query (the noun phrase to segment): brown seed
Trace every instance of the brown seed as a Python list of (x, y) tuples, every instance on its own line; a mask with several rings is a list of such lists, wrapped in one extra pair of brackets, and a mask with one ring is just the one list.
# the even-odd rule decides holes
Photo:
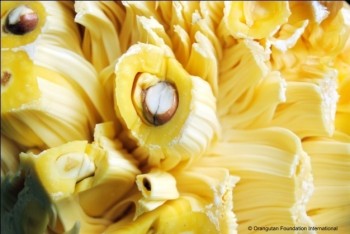
[(14, 9), (8, 14), (4, 27), (4, 31), (7, 32), (17, 35), (23, 35), (32, 31), (35, 29), (38, 23), (39, 19), (37, 14), (30, 8), (24, 5), (20, 5)]
[(4, 86), (10, 81), (12, 75), (8, 71), (4, 71), (1, 76), (1, 85)]
[(176, 88), (170, 83), (165, 81), (161, 81), (143, 91), (142, 101), (144, 116), (149, 123), (156, 126), (162, 125), (169, 121), (174, 115), (177, 109), (178, 105), (178, 96)]

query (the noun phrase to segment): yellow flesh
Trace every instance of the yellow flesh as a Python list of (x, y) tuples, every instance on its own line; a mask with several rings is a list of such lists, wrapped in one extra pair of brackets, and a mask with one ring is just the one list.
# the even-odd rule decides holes
[(1, 74), (6, 71), (10, 73), (11, 77), (9, 81), (5, 87), (1, 86), (1, 113), (5, 113), (10, 111), (14, 109), (20, 108), (22, 105), (27, 104), (39, 99), (41, 95), (38, 86), (33, 67), (33, 63), (25, 52), (2, 51), (1, 54), (2, 59)]
[(34, 42), (39, 36), (46, 21), (46, 13), (45, 9), (42, 4), (43, 3), (31, 1), (1, 1), (1, 28), (5, 23), (7, 14), (13, 9), (19, 6), (24, 4), (30, 8), (38, 15), (39, 21), (34, 31), (32, 31), (24, 35), (17, 35), (6, 33), (2, 30), (1, 35), (1, 48), (13, 48), (25, 45)]

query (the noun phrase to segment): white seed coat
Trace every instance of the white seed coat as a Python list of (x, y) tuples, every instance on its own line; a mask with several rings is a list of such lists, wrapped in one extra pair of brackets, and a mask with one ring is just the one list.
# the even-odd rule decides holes
[(8, 16), (9, 24), (12, 25), (13, 25), (19, 22), (22, 15), (31, 14), (35, 12), (33, 10), (29, 8), (24, 5), (21, 5), (19, 6), (13, 10), (12, 10)]
[(146, 104), (148, 108), (148, 109), (152, 115), (160, 115), (165, 113), (172, 108), (172, 107), (176, 101), (176, 92), (174, 88), (170, 85), (164, 82), (160, 82), (155, 85), (150, 87), (147, 91), (147, 94), (145, 98)]

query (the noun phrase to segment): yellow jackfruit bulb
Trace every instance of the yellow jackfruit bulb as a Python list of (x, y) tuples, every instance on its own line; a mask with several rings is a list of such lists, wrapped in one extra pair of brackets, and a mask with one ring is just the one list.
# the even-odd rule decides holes
[(173, 200), (179, 198), (179, 193), (176, 186), (176, 181), (174, 177), (169, 173), (159, 170), (154, 170), (148, 173), (137, 175), (136, 180), (136, 184), (138, 188), (142, 195), (142, 197), (136, 205), (135, 219), (145, 212), (151, 211), (164, 204), (168, 200)]
[(82, 48), (85, 56), (93, 65), (98, 72), (113, 62), (121, 55), (121, 51), (119, 39), (119, 35), (122, 23), (125, 17), (125, 10), (120, 5), (115, 2), (89, 1), (76, 1), (74, 4), (75, 11), (76, 13), (74, 21), (83, 26), (84, 35), (83, 37)]
[[(81, 44), (81, 36), (77, 25), (74, 21), (74, 2), (44, 1), (36, 3), (42, 5), (46, 15), (45, 22), (40, 34), (34, 42), (16, 46), (15, 50), (10, 50), (6, 46), (2, 51), (2, 59), (8, 61), (2, 64), (2, 98), (2, 103), (9, 103), (20, 98), (16, 97), (11, 100), (3, 94), (4, 85), (9, 84), (11, 74), (6, 70), (8, 66), (14, 67), (29, 77), (37, 77), (32, 81), (38, 84), (40, 95), (35, 91), (29, 95), (17, 95), (19, 92), (7, 92), (21, 97), (23, 99), (31, 98), (39, 104), (19, 110), (14, 108), (11, 114), (2, 115), (2, 121), (7, 122), (1, 132), (11, 132), (12, 136), (5, 134), (27, 148), (32, 147), (38, 147), (42, 149), (57, 146), (72, 140), (91, 140), (91, 133), (96, 122), (114, 120), (113, 104), (108, 105), (104, 91), (98, 79), (97, 73), (91, 64), (82, 57)], [(19, 62), (24, 63), (29, 57), (33, 65), (18, 66)], [(20, 74), (16, 77), (12, 76), (12, 79), (23, 80)], [(34, 65), (35, 72), (25, 72)], [(25, 50), (28, 54), (28, 58), (20, 54)], [(67, 64), (71, 65), (75, 69), (68, 69)], [(21, 12), (17, 11), (16, 15), (19, 19)], [(13, 123), (10, 127), (8, 123), (10, 119)], [(30, 87), (21, 81), (25, 87)], [(22, 136), (26, 131), (27, 137)], [(40, 101), (35, 100), (40, 97)]]
[(152, 44), (161, 47), (166, 44), (169, 48), (172, 48), (172, 43), (168, 35), (165, 30), (164, 26), (162, 25), (152, 17), (148, 18), (143, 16), (138, 16), (136, 17), (137, 21), (137, 26), (139, 33), (138, 37), (138, 41), (149, 44)]
[(276, 34), (271, 39), (267, 38), (275, 48), (283, 52), (285, 52), (289, 49), (294, 47), (299, 40), (304, 34), (310, 24), (319, 24), (327, 17), (329, 13), (322, 3), (318, 1), (291, 1), (289, 3), (291, 14), (286, 23), (282, 25)]
[(258, 85), (262, 80), (269, 73), (269, 69), (267, 65), (268, 55), (260, 44), (255, 41), (248, 39), (244, 40), (240, 40), (237, 44), (225, 50), (224, 51), (223, 58), (220, 62), (219, 81), (218, 108), (218, 114), (220, 117), (231, 113), (236, 115), (240, 108), (236, 108), (236, 103), (246, 95), (252, 93), (254, 87)]
[[(135, 160), (125, 152), (121, 150), (121, 144), (108, 138), (116, 135), (112, 122), (101, 124), (96, 127), (96, 142), (88, 145), (87, 141), (73, 141), (38, 153), (30, 151), (26, 153), (20, 153), (20, 159), (21, 165), (29, 165), (31, 170), (35, 175), (34, 182), (41, 186), (45, 194), (53, 208), (49, 221), (46, 225), (52, 230), (58, 233), (79, 233), (78, 230), (83, 233), (101, 233), (125, 208), (114, 215), (108, 216), (109, 209), (117, 204), (120, 199), (132, 188), (135, 182), (135, 176), (140, 173), (136, 166)], [(101, 196), (105, 199), (100, 200)], [(36, 214), (37, 218), (41, 216)], [(109, 218), (105, 218), (106, 214)]]
[[(283, 103), (286, 99), (285, 95), (286, 83), (282, 76), (278, 71), (274, 71), (261, 78), (261, 82), (260, 82), (254, 87), (253, 87), (244, 94), (245, 102), (237, 102), (233, 104), (230, 113), (221, 117), (221, 124), (228, 129), (249, 129), (258, 128), (270, 124), (272, 118), (279, 104)], [(225, 104), (225, 102), (220, 102), (220, 104)]]
[(350, 37), (347, 43), (346, 49), (336, 61), (335, 66), (339, 73), (338, 76), (338, 89), (339, 99), (337, 105), (335, 120), (335, 126), (336, 130), (341, 131), (350, 135), (350, 125), (348, 120), (350, 119), (350, 92), (349, 94), (350, 86), (350, 61), (346, 56), (350, 48)]
[(201, 158), (197, 165), (200, 166), (220, 167), (229, 169), (231, 175), (236, 175), (240, 177), (240, 181), (236, 186), (233, 195), (234, 211), (238, 221), (238, 232), (245, 232), (249, 226), (268, 226), (270, 222), (276, 225), (288, 225), (292, 226), (305, 225), (312, 225), (312, 222), (306, 214), (306, 204), (312, 193), (313, 186), (312, 181), (311, 168), (308, 156), (303, 152), (300, 140), (297, 136), (287, 129), (279, 128), (265, 128), (250, 130), (228, 130), (223, 132), (222, 140), (206, 153), (206, 156)]
[(81, 54), (79, 29), (73, 20), (73, 2), (68, 3), (56, 2), (52, 1), (48, 2), (44, 1), (3, 1), (1, 4), (1, 26), (2, 30), (1, 37), (2, 48), (15, 48), (22, 47), (31, 50), (29, 47), (38, 43), (41, 44), (47, 44), (59, 46), (75, 52)]
[(93, 175), (95, 169), (95, 165), (92, 157), (87, 154), (87, 141), (73, 141), (60, 146), (48, 149), (38, 154), (30, 153), (21, 153), (20, 156), (22, 162), (29, 161), (33, 164), (33, 167), (36, 172), (38, 177), (48, 194), (55, 200), (61, 199), (65, 197), (69, 196), (75, 192), (76, 183), (89, 176)]
[[(41, 43), (34, 47), (34, 52), (32, 56), (34, 63), (60, 74), (67, 82), (71, 84), (75, 91), (77, 96), (83, 99), (88, 109), (90, 124), (91, 133), (92, 132), (95, 124), (99, 122), (115, 120), (113, 108), (113, 103), (108, 102), (108, 97), (99, 80), (98, 74), (92, 65), (80, 55), (72, 51), (57, 46)], [(67, 64), (68, 64), (75, 69), (67, 69)]]
[[(86, 214), (80, 204), (78, 196), (71, 196), (55, 201), (55, 218), (58, 220), (50, 226), (50, 230), (52, 230), (56, 233), (70, 233), (74, 234), (87, 233), (95, 234), (93, 233), (104, 233), (104, 230), (112, 223), (110, 220), (102, 218), (93, 217)], [(101, 198), (94, 202), (99, 202)]]
[[(271, 121), (271, 125), (284, 127), (289, 129), (296, 133), (301, 139), (309, 136), (328, 136), (332, 135), (334, 131), (335, 105), (337, 98), (336, 92), (334, 95), (335, 88), (331, 81), (325, 85), (326, 89), (311, 83), (290, 81), (292, 82), (287, 82), (286, 97), (286, 102), (279, 104)], [(307, 108), (308, 112), (304, 112)]]
[[(206, 44), (210, 44), (209, 48), (206, 48), (214, 51), (212, 52), (219, 61), (222, 57), (222, 46), (218, 37), (215, 33), (217, 29), (213, 26), (209, 24), (208, 19), (205, 18), (205, 13), (203, 13), (203, 15), (196, 11), (195, 10), (192, 14), (192, 16), (191, 29), (189, 30), (188, 31), (192, 40), (195, 41), (202, 41), (203, 39), (198, 40), (196, 34), (200, 33), (204, 35), (206, 40), (210, 41), (211, 42)], [(203, 3), (200, 3), (201, 7), (201, 11), (202, 9)]]
[(300, 20), (300, 21), (293, 23), (287, 23), (283, 25), (277, 34), (277, 35), (270, 39), (267, 41), (277, 49), (283, 52), (285, 52), (289, 49), (294, 47), (304, 32), (308, 24), (308, 20)]
[(214, 224), (210, 222), (208, 217), (203, 213), (192, 210), (190, 202), (185, 199), (181, 198), (175, 200), (169, 201), (152, 211), (145, 213), (132, 222), (129, 223), (128, 216), (124, 217), (125, 221), (121, 220), (109, 226), (105, 231), (106, 234), (112, 233), (117, 234), (146, 233), (154, 232), (155, 233), (194, 233), (209, 234), (218, 233)]
[(134, 16), (139, 15), (148, 16), (152, 16), (159, 22), (163, 25), (165, 25), (165, 22), (163, 21), (161, 16), (159, 12), (157, 11), (156, 10), (156, 4), (158, 4), (154, 1), (123, 1), (122, 3), (124, 7), (128, 9), (128, 8), (132, 11)]
[(308, 154), (310, 155), (315, 189), (307, 206), (308, 215), (314, 220), (316, 226), (337, 226), (339, 232), (346, 232), (350, 231), (350, 223), (347, 221), (350, 216), (349, 204), (350, 200), (349, 192), (350, 168), (350, 136), (340, 132), (335, 132), (332, 137), (312, 137), (303, 141), (303, 147)]
[(198, 4), (200, 4), (200, 12), (209, 23), (208, 24), (213, 27), (216, 28), (215, 26), (218, 26), (223, 16), (224, 2), (220, 1), (202, 1)]
[(161, 171), (156, 170), (146, 174), (137, 175), (136, 179), (136, 183), (138, 188), (141, 192), (144, 198), (151, 200), (167, 200), (179, 198), (179, 194), (176, 188), (176, 181), (171, 174)]
[(254, 1), (237, 1), (229, 2), (228, 0), (225, 4), (223, 21), (227, 31), (229, 32), (229, 34), (236, 38), (242, 38), (261, 39), (271, 37), (280, 27), (283, 23), (287, 22), (288, 18), (291, 13), (289, 7), (289, 3), (284, 1), (276, 2)]
[(44, 148), (57, 146), (72, 140), (79, 140), (90, 139), (90, 124), (94, 123), (94, 119), (93, 114), (88, 113), (86, 105), (83, 98), (65, 78), (56, 72), (35, 64), (25, 51), (12, 51), (9, 50), (0, 52), (3, 60), (1, 64), (1, 121), (2, 125), (1, 130), (2, 134), (13, 140), (20, 145), (27, 148), (34, 147)]
[(186, 65), (186, 69), (189, 73), (202, 78), (210, 84), (213, 93), (217, 98), (218, 92), (218, 59), (216, 55), (215, 50), (212, 43), (205, 35), (198, 31), (195, 35), (196, 43), (193, 43), (189, 59)]
[(136, 157), (142, 158), (143, 163), (147, 163), (148, 166), (158, 166), (165, 170), (173, 168), (182, 162), (190, 162), (201, 155), (210, 144), (212, 140), (218, 135), (219, 125), (216, 114), (216, 108), (215, 99), (207, 82), (197, 77), (189, 75), (172, 55), (167, 54), (168, 51), (156, 46), (140, 43), (131, 47), (119, 60), (115, 69), (115, 109), (118, 117), (123, 124), (125, 129), (137, 142), (139, 147), (135, 153)]
[[(81, 206), (87, 215), (94, 217), (101, 217), (110, 210), (110, 208), (120, 201), (123, 196), (130, 190), (131, 190), (135, 183), (136, 175), (141, 173), (137, 167), (137, 163), (135, 159), (123, 149), (121, 143), (116, 138), (116, 132), (113, 122), (109, 122), (105, 123), (97, 124), (95, 128), (94, 141), (93, 145), (101, 150), (96, 152), (98, 153), (93, 156), (94, 160), (95, 168), (93, 177), (81, 181), (77, 186), (76, 193), (78, 193), (79, 201)], [(105, 199), (100, 200), (101, 196)], [(95, 151), (91, 151), (92, 154)]]
[(13, 48), (28, 44), (35, 41), (42, 31), (46, 21), (47, 14), (44, 7), (41, 2), (25, 1), (1, 1), (1, 42), (2, 48)]
[(308, 42), (308, 46), (312, 52), (318, 55), (323, 56), (335, 56), (342, 52), (347, 41), (350, 35), (350, 26), (348, 17), (350, 13), (350, 6), (345, 2), (340, 1), (332, 2), (328, 2), (324, 1), (326, 2), (322, 2), (323, 7), (327, 10), (328, 13), (326, 18), (322, 22), (318, 23), (317, 22), (310, 24), (303, 36), (304, 40)]
[(202, 212), (208, 217), (210, 222), (214, 224), (218, 233), (236, 233), (237, 229), (237, 220), (234, 211), (233, 197), (234, 195), (233, 189), (240, 178), (238, 177), (230, 175), (229, 170), (225, 168), (206, 165), (204, 166), (194, 166), (182, 171), (174, 171), (174, 176), (177, 182), (177, 186), (181, 196), (187, 199), (191, 202), (192, 211)]
[(171, 36), (173, 47), (173, 52), (175, 56), (180, 63), (184, 65), (187, 64), (189, 57), (191, 49), (191, 41), (190, 37), (188, 33), (185, 29), (178, 25), (175, 25)]

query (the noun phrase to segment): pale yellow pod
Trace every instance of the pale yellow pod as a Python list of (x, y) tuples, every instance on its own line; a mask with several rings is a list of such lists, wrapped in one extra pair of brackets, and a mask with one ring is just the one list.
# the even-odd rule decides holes
[[(202, 155), (205, 150), (218, 133), (218, 122), (215, 111), (216, 110), (215, 99), (208, 84), (200, 78), (189, 75), (175, 58), (164, 49), (156, 46), (139, 43), (131, 47), (128, 52), (119, 59), (115, 69), (116, 78), (115, 83), (115, 108), (118, 118), (123, 124), (125, 129), (135, 140), (139, 148), (134, 155), (148, 166), (154, 166), (169, 170), (182, 162), (186, 163), (191, 162)], [(165, 95), (164, 99), (160, 99), (160, 95)], [(159, 104), (159, 110), (154, 108)]]
[(275, 48), (285, 53), (288, 49), (295, 47), (296, 43), (301, 41), (304, 37), (305, 32), (308, 26), (316, 24), (321, 24), (324, 19), (329, 15), (329, 12), (325, 6), (321, 2), (313, 1), (293, 1), (289, 3), (291, 14), (287, 22), (283, 24), (276, 34), (271, 38), (266, 38), (271, 44)]
[(215, 226), (218, 233), (236, 233), (237, 227), (237, 223), (236, 216), (234, 212), (233, 193), (234, 188), (239, 181), (239, 177), (230, 175), (229, 170), (225, 168), (213, 166), (209, 165), (193, 166), (184, 171), (174, 171), (174, 176), (176, 179), (181, 196), (190, 201), (193, 210), (204, 213)]
[(138, 217), (146, 212), (150, 212), (163, 205), (167, 200), (149, 200), (145, 198), (142, 198), (137, 201), (137, 202), (135, 214), (134, 220), (138, 218)]
[(338, 89), (339, 99), (337, 105), (335, 120), (335, 126), (336, 130), (341, 131), (345, 133), (350, 134), (350, 125), (349, 121), (350, 115), (350, 78), (348, 74), (350, 74), (350, 61), (347, 55), (350, 50), (350, 36), (347, 41), (346, 45), (342, 53), (335, 58), (335, 63), (334, 65), (338, 72)]
[(274, 71), (261, 78), (260, 82), (253, 86), (242, 96), (245, 98), (233, 104), (228, 114), (221, 116), (220, 120), (223, 126), (227, 129), (253, 129), (269, 125), (271, 122), (278, 106), (282, 103), (286, 101), (286, 82), (278, 71)]
[(320, 55), (321, 56), (335, 56), (342, 52), (350, 35), (350, 25), (348, 17), (350, 13), (350, 6), (345, 2), (338, 1), (334, 2), (323, 2), (322, 4), (326, 9), (329, 13), (325, 19), (322, 22), (318, 23), (317, 22), (310, 24), (303, 37), (308, 43), (311, 48), (312, 52)]
[[(19, 39), (19, 44), (7, 45), (2, 52), (2, 57), (7, 62), (1, 64), (1, 74), (2, 78), (1, 91), (1, 116), (4, 126), (1, 132), (21, 145), (27, 148), (34, 147), (45, 148), (58, 146), (72, 140), (91, 140), (91, 134), (95, 123), (101, 120), (111, 120), (115, 118), (112, 108), (108, 107), (103, 90), (98, 80), (96, 71), (82, 56), (80, 45), (81, 41), (78, 26), (73, 22), (73, 3), (47, 2), (37, 2), (32, 4), (42, 6), (45, 12), (38, 11), (46, 14), (46, 18), (40, 16), (44, 25), (42, 31), (30, 41)], [(7, 2), (6, 6), (10, 7), (22, 6), (19, 2)], [(75, 69), (68, 69), (67, 64), (71, 65)], [(3, 17), (8, 17), (5, 11)], [(26, 33), (22, 38), (28, 38)], [(14, 46), (16, 49), (8, 50)], [(15, 39), (11, 42), (17, 43)]]
[(171, 40), (172, 38), (173, 47), (173, 51), (178, 61), (182, 64), (187, 64), (189, 57), (191, 49), (191, 41), (190, 37), (186, 31), (185, 29), (178, 25), (175, 25), (173, 30)]
[[(84, 56), (93, 64), (97, 71), (99, 71), (106, 67), (117, 59), (122, 54), (119, 41), (119, 33), (121, 29), (122, 20), (123, 20), (124, 11), (117, 3), (111, 2), (107, 3), (99, 2), (76, 1), (74, 5), (76, 14), (74, 21), (83, 26), (84, 34), (82, 45)], [(120, 16), (120, 20), (118, 17), (117, 12)], [(113, 14), (109, 13), (113, 11)]]
[(89, 125), (94, 123), (94, 114), (87, 111), (87, 106), (84, 102), (83, 97), (77, 94), (75, 89), (63, 75), (39, 65), (36, 65), (26, 52), (22, 51), (15, 52), (11, 51), (2, 51), (2, 56), (5, 60), (1, 65), (1, 71), (3, 79), (7, 75), (8, 79), (1, 84), (1, 109), (2, 133), (16, 142), (20, 145), (27, 148), (34, 147), (44, 148), (57, 146), (72, 140), (81, 140), (90, 139), (90, 135)]
[(224, 2), (222, 1), (200, 1), (200, 11), (203, 16), (206, 20), (210, 22), (209, 24), (214, 28), (216, 28), (219, 24), (223, 17)]
[(149, 212), (154, 210), (160, 206), (162, 206), (165, 202), (169, 200), (173, 200), (178, 199), (180, 195), (177, 188), (176, 181), (172, 174), (156, 169), (150, 172), (145, 174), (141, 174), (137, 175), (136, 179), (136, 183), (138, 190), (142, 193), (142, 198), (137, 201), (135, 215), (134, 219), (136, 219), (145, 212)]
[(172, 4), (172, 17), (170, 23), (170, 29), (176, 25), (178, 25), (183, 28), (188, 32), (189, 32), (191, 27), (192, 21), (192, 15), (197, 8), (198, 10), (199, 4), (199, 2), (191, 1), (193, 2), (187, 1), (173, 1)]
[[(132, 221), (132, 215), (126, 215), (120, 220), (110, 225), (105, 232), (107, 234), (117, 234), (144, 233), (150, 232), (163, 233), (183, 233), (187, 232), (219, 234), (215, 226), (204, 213), (192, 210), (190, 202), (184, 198), (180, 198), (175, 200), (169, 201), (163, 205), (152, 211), (145, 214)], [(168, 221), (171, 216), (171, 222)], [(237, 233), (233, 231), (230, 233)]]
[(308, 215), (310, 216), (317, 226), (322, 226), (337, 227), (338, 231), (345, 232), (350, 230), (350, 226), (347, 218), (350, 214), (349, 206), (350, 198), (349, 194), (350, 164), (350, 139), (349, 135), (336, 131), (332, 137), (314, 137), (303, 141), (303, 147), (310, 156), (314, 180), (315, 189), (307, 206)]
[[(325, 85), (326, 89), (311, 83), (303, 82), (293, 82), (291, 81), (287, 83), (286, 94), (286, 102), (279, 105), (276, 110), (271, 122), (271, 125), (287, 128), (296, 133), (301, 139), (309, 136), (331, 136), (333, 133), (335, 128), (334, 124), (337, 96), (335, 89), (334, 81)], [(307, 108), (308, 112), (304, 112)]]
[(166, 200), (172, 200), (178, 198), (179, 194), (176, 185), (176, 181), (174, 177), (170, 174), (163, 171), (155, 170), (145, 174), (141, 174), (136, 176), (136, 184), (145, 199), (153, 201)]
[(187, 31), (189, 32), (191, 39), (192, 37), (194, 41), (198, 41), (198, 38), (196, 38), (196, 34), (199, 32), (205, 36), (210, 42), (211, 46), (209, 47), (213, 47), (213, 52), (216, 58), (219, 60), (222, 58), (222, 46), (216, 34), (215, 35), (216, 30), (217, 29), (212, 26), (211, 26), (207, 20), (200, 14), (196, 11), (192, 14), (192, 21), (190, 30)]
[(210, 40), (204, 35), (199, 31), (195, 35), (196, 42), (192, 44), (192, 46), (188, 61), (186, 67), (186, 69), (189, 73), (200, 77), (207, 81), (210, 85), (213, 93), (217, 98), (218, 92), (218, 59), (216, 55), (215, 50)]
[[(80, 47), (80, 35), (77, 25), (72, 21), (74, 12), (72, 11), (73, 3), (69, 2), (64, 3), (51, 1), (52, 2), (42, 1), (31, 2), (29, 1), (3, 1), (1, 4), (1, 36), (2, 48), (15, 48), (26, 47), (29, 49), (36, 43), (54, 45), (73, 51), (78, 54), (82, 55), (82, 51)], [(20, 27), (13, 23), (15, 31), (11, 32), (11, 29), (7, 29), (9, 20), (11, 17), (11, 21), (16, 21), (19, 15), (25, 15), (25, 25), (29, 25), (32, 27), (21, 32)]]
[(224, 22), (227, 30), (233, 37), (238, 38), (242, 38), (261, 39), (270, 37), (275, 34), (281, 25), (286, 22), (291, 13), (289, 7), (289, 3), (284, 1), (278, 2), (250, 1), (245, 2), (243, 1), (235, 1), (233, 2), (225, 2), (224, 15)]
[[(1, 4), (1, 48), (12, 48), (22, 46), (34, 42), (39, 36), (42, 32), (44, 25), (45, 25), (47, 13), (45, 8), (42, 3), (38, 2), (18, 1), (2, 1)], [(24, 15), (28, 15), (26, 19), (29, 23), (30, 26), (24, 27), (18, 23), (9, 23), (14, 20), (13, 16), (14, 18), (16, 12)]]
[(288, 24), (289, 23), (282, 25), (277, 37), (274, 37), (269, 40), (269, 43), (277, 49), (283, 52), (285, 52), (289, 49), (295, 46), (295, 45), (301, 37), (305, 30), (308, 24), (308, 20), (303, 20), (297, 22), (293, 24), (292, 23)]
[[(329, 209), (341, 206), (348, 205), (350, 200), (348, 192), (349, 187), (348, 183), (350, 176), (349, 170), (350, 154), (350, 138), (348, 135), (338, 132), (337, 132), (331, 137), (314, 137), (303, 141), (303, 147), (310, 156), (314, 179), (315, 190), (308, 204), (308, 212), (312, 213), (316, 210), (321, 209)], [(331, 197), (338, 199), (330, 199)]]
[[(128, 152), (124, 150), (120, 141), (115, 138), (117, 134), (115, 124), (111, 122), (96, 124), (94, 134), (94, 141), (93, 145), (88, 147), (87, 151), (94, 161), (95, 168), (93, 177), (85, 179), (78, 183), (79, 191), (75, 190), (75, 194), (78, 194), (80, 204), (86, 214), (92, 217), (103, 217), (110, 211), (111, 207), (119, 203), (125, 195), (131, 190), (135, 183), (136, 175), (141, 173), (137, 167), (138, 164)], [(103, 196), (104, 200), (98, 200)], [(114, 216), (109, 219), (115, 218)]]
[(55, 223), (50, 229), (60, 233), (68, 232), (72, 229), (72, 233), (103, 233), (112, 222), (108, 219), (97, 217), (92, 217), (86, 214), (84, 210), (80, 205), (79, 198), (76, 196), (71, 196), (60, 200), (55, 203), (55, 208), (57, 213), (55, 214), (59, 222)]
[(165, 25), (164, 21), (163, 21), (161, 16), (159, 12), (156, 11), (156, 7), (157, 3), (154, 1), (122, 1), (123, 6), (127, 7), (125, 8), (129, 8), (133, 11), (134, 15), (140, 15), (145, 16), (147, 17), (152, 16), (159, 22), (163, 25)]
[(54, 200), (58, 200), (69, 196), (74, 193), (76, 183), (85, 178), (93, 175), (95, 169), (95, 165), (92, 158), (86, 153), (87, 141), (74, 141), (61, 146), (46, 150), (37, 155), (32, 153), (21, 153), (20, 157), (21, 163), (29, 162), (33, 164), (33, 169), (37, 175), (40, 183), (41, 183), (49, 195)]
[(167, 45), (168, 47), (172, 48), (172, 43), (164, 28), (164, 26), (162, 25), (156, 20), (152, 17), (148, 18), (144, 16), (138, 16), (136, 17), (138, 32), (139, 33), (138, 40), (140, 42), (156, 45), (162, 47), (163, 45)]
[(219, 72), (218, 91), (219, 89), (218, 98), (218, 115), (221, 117), (234, 112), (236, 103), (249, 92), (254, 92), (253, 88), (261, 82), (263, 78), (267, 76), (269, 72), (269, 68), (267, 64), (268, 59), (268, 55), (264, 50), (264, 48), (255, 41), (247, 39), (239, 41), (239, 43), (231, 47), (224, 50), (223, 58), (219, 63)]
[(165, 22), (169, 22), (171, 21), (172, 13), (172, 2), (168, 1), (156, 1), (156, 2), (155, 6), (157, 11), (159, 11), (164, 21)]
[(227, 168), (230, 172), (230, 174), (239, 176), (241, 180), (237, 184), (233, 194), (233, 199), (234, 209), (238, 222), (238, 232), (243, 232), (250, 226), (266, 226), (271, 225), (296, 226), (313, 225), (312, 221), (306, 214), (306, 205), (312, 193), (313, 188), (310, 161), (309, 156), (303, 152), (302, 146), (299, 138), (289, 130), (282, 128), (261, 128), (252, 130), (227, 130), (223, 132), (221, 141), (207, 153), (205, 157), (201, 158), (197, 165), (202, 166), (218, 167)]

